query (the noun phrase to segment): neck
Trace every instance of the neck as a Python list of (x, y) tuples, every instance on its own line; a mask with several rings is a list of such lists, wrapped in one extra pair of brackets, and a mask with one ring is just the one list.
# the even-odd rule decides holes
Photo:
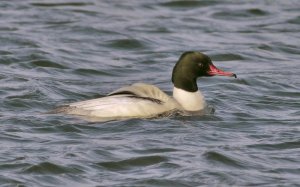
[(204, 109), (205, 105), (206, 107), (206, 101), (205, 103), (204, 97), (197, 87), (197, 90), (193, 92), (187, 91), (176, 86), (174, 86), (173, 91), (173, 96), (178, 103), (182, 106), (184, 110), (189, 111), (198, 111)]
[(179, 78), (174, 79), (176, 80), (172, 80), (175, 82), (173, 82), (175, 87), (190, 92), (194, 92), (198, 91), (198, 85), (197, 87), (196, 79), (192, 79), (181, 77)]

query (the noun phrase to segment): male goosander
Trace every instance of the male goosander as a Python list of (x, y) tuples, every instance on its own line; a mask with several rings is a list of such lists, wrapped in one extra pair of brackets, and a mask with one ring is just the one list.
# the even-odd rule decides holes
[(181, 111), (185, 113), (201, 111), (205, 108), (206, 104), (204, 97), (199, 90), (196, 82), (198, 77), (207, 76), (213, 76), (217, 75), (224, 76), (232, 76), (236, 78), (236, 74), (229, 72), (225, 72), (214, 66), (210, 58), (205, 54), (198, 52), (189, 51), (182, 54), (173, 69), (172, 76), (172, 81), (174, 85), (173, 92), (173, 97), (168, 96), (168, 95), (155, 86), (142, 83), (137, 83), (129, 86), (123, 87), (113, 92), (102, 98), (94, 99), (72, 103), (58, 108), (53, 111), (55, 113), (61, 113), (80, 116), (87, 118), (93, 118), (105, 120), (112, 120), (134, 118), (150, 118), (174, 111)]

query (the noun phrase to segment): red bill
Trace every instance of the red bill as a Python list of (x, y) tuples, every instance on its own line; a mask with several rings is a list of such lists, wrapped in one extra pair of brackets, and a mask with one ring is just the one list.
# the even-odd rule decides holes
[(226, 72), (217, 68), (217, 67), (212, 64), (210, 64), (209, 67), (208, 75), (213, 76), (217, 75), (220, 76), (228, 76), (237, 78), (236, 74), (235, 74), (231, 72)]

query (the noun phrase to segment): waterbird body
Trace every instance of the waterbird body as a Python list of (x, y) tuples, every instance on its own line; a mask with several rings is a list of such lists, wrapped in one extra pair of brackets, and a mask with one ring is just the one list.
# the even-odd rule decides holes
[(137, 83), (130, 86), (123, 87), (109, 94), (105, 97), (72, 103), (58, 108), (53, 111), (56, 113), (62, 113), (81, 116), (88, 118), (94, 118), (110, 120), (129, 118), (148, 118), (153, 117), (174, 111), (181, 111), (187, 113), (191, 113), (203, 110), (207, 106), (204, 97), (198, 88), (196, 81), (198, 77), (219, 75), (224, 76), (232, 76), (236, 77), (236, 75), (230, 72), (225, 72), (215, 67), (209, 57), (203, 53), (190, 51), (191, 52), (184, 52), (179, 59), (173, 69), (172, 76), (172, 81), (174, 85), (172, 98), (155, 86), (142, 83)]

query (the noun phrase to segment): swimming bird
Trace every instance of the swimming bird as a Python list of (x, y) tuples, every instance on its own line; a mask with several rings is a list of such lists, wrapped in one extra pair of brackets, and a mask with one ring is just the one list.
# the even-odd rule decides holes
[(150, 118), (174, 111), (180, 111), (186, 113), (191, 113), (203, 110), (207, 105), (204, 98), (197, 85), (197, 78), (207, 76), (216, 76), (214, 75), (236, 77), (236, 74), (230, 72), (226, 72), (219, 69), (214, 65), (209, 57), (201, 52), (187, 51), (182, 54), (173, 69), (172, 75), (173, 91), (173, 97), (169, 96), (157, 87), (156, 86), (143, 83), (136, 83), (132, 85), (123, 87), (110, 93), (105, 97), (72, 103), (58, 108), (54, 110), (54, 113), (61, 113), (80, 116), (87, 118), (93, 118), (105, 120), (113, 120), (133, 118)]

